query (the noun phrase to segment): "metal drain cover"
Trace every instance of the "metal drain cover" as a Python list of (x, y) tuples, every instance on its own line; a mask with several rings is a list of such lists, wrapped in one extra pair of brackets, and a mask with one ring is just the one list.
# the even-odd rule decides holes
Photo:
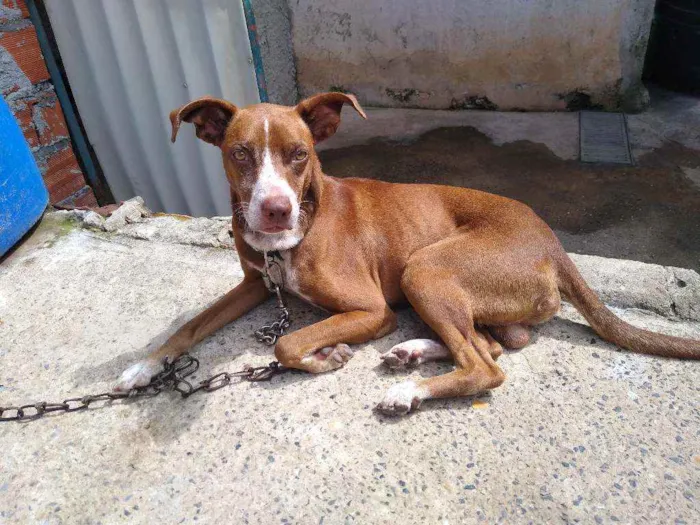
[(628, 136), (626, 119), (624, 113), (611, 113), (588, 111), (581, 111), (579, 115), (580, 147), (580, 161), (588, 163), (611, 163), (632, 165), (632, 160)]

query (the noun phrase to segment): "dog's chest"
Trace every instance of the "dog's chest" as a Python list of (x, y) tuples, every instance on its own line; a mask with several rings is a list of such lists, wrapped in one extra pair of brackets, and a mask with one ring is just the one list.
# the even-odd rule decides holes
[(281, 252), (281, 259), (280, 263), (283, 280), (284, 289), (288, 291), (296, 294), (300, 293), (298, 278), (297, 273), (294, 267), (292, 257), (289, 252)]

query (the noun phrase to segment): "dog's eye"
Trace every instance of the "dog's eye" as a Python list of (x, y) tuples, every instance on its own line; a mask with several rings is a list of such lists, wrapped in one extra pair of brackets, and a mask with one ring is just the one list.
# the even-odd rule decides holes
[(236, 149), (238, 150), (234, 150), (233, 155), (232, 155), (235, 160), (239, 161), (243, 161), (247, 159), (247, 155), (245, 151), (241, 149)]
[(294, 154), (294, 160), (297, 161), (302, 161), (306, 159), (308, 155), (306, 151), (300, 150)]

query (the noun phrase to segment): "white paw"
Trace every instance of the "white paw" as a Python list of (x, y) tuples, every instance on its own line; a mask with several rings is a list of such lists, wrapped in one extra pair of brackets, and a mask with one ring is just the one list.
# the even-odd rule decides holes
[(114, 388), (115, 391), (127, 391), (137, 387), (145, 386), (149, 384), (152, 377), (163, 370), (163, 365), (152, 361), (145, 360), (137, 363), (126, 369), (121, 376)]
[(384, 363), (391, 368), (400, 368), (408, 365), (415, 366), (425, 362), (448, 358), (451, 355), (448, 349), (442, 344), (436, 341), (428, 339), (414, 339), (396, 345), (387, 352), (380, 356)]
[(353, 357), (354, 353), (352, 349), (346, 344), (340, 343), (333, 347), (326, 347), (305, 358), (301, 361), (311, 372), (316, 373), (334, 370), (342, 367)]
[(425, 389), (421, 388), (413, 381), (409, 380), (395, 385), (390, 388), (385, 395), (384, 399), (378, 404), (377, 409), (381, 412), (387, 415), (403, 415), (414, 409), (418, 408), (423, 400), (429, 397), (429, 393)]

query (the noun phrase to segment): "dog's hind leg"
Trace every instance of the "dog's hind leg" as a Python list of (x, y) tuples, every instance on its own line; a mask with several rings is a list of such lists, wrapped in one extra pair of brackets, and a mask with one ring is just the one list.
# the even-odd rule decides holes
[(551, 260), (518, 237), (506, 237), (495, 243), (497, 236), (490, 227), (465, 230), (422, 249), (412, 255), (405, 268), (401, 283), (405, 295), (416, 311), (440, 338), (453, 356), (457, 369), (450, 373), (416, 382), (408, 381), (392, 387), (378, 408), (388, 414), (404, 414), (426, 399), (472, 395), (499, 386), (506, 377), (495, 361), (503, 350), (488, 330), (495, 326), (493, 331), (512, 347), (527, 343), (528, 336), (526, 326), (543, 322), (554, 315), (559, 305), (559, 294)]
[[(416, 366), (424, 363), (447, 360), (453, 360), (452, 352), (440, 341), (431, 339), (413, 339), (398, 344), (394, 346), (388, 351), (380, 356), (385, 365), (392, 369), (401, 368), (407, 366)], [(498, 359), (502, 353), (502, 346), (493, 338), (489, 337), (485, 334), (489, 342), (489, 352), (494, 360)]]
[(446, 323), (442, 326), (436, 327), (444, 338), (449, 341), (450, 351), (454, 356), (458, 368), (454, 371), (443, 375), (426, 379), (416, 383), (411, 380), (396, 384), (388, 390), (378, 409), (387, 415), (402, 415), (419, 406), (421, 402), (427, 399), (472, 395), (499, 386), (506, 378), (491, 356), (492, 345), (487, 336), (472, 327), (465, 335), (453, 325)]
[(390, 350), (380, 356), (385, 365), (391, 368), (400, 368), (406, 366), (415, 366), (427, 362), (452, 359), (452, 355), (446, 346), (438, 341), (430, 339), (413, 339), (393, 346)]
[(402, 278), (402, 287), (408, 299), (421, 317), (437, 334), (446, 345), (453, 357), (458, 368), (450, 373), (416, 382), (407, 381), (391, 387), (378, 407), (381, 412), (392, 415), (401, 415), (418, 406), (424, 399), (472, 395), (499, 386), (506, 378), (491, 354), (500, 354), (500, 346), (486, 333), (477, 330), (474, 324), (471, 301), (468, 293), (454, 278), (454, 271), (442, 272), (438, 264), (433, 264), (434, 258), (428, 257), (410, 261)]

